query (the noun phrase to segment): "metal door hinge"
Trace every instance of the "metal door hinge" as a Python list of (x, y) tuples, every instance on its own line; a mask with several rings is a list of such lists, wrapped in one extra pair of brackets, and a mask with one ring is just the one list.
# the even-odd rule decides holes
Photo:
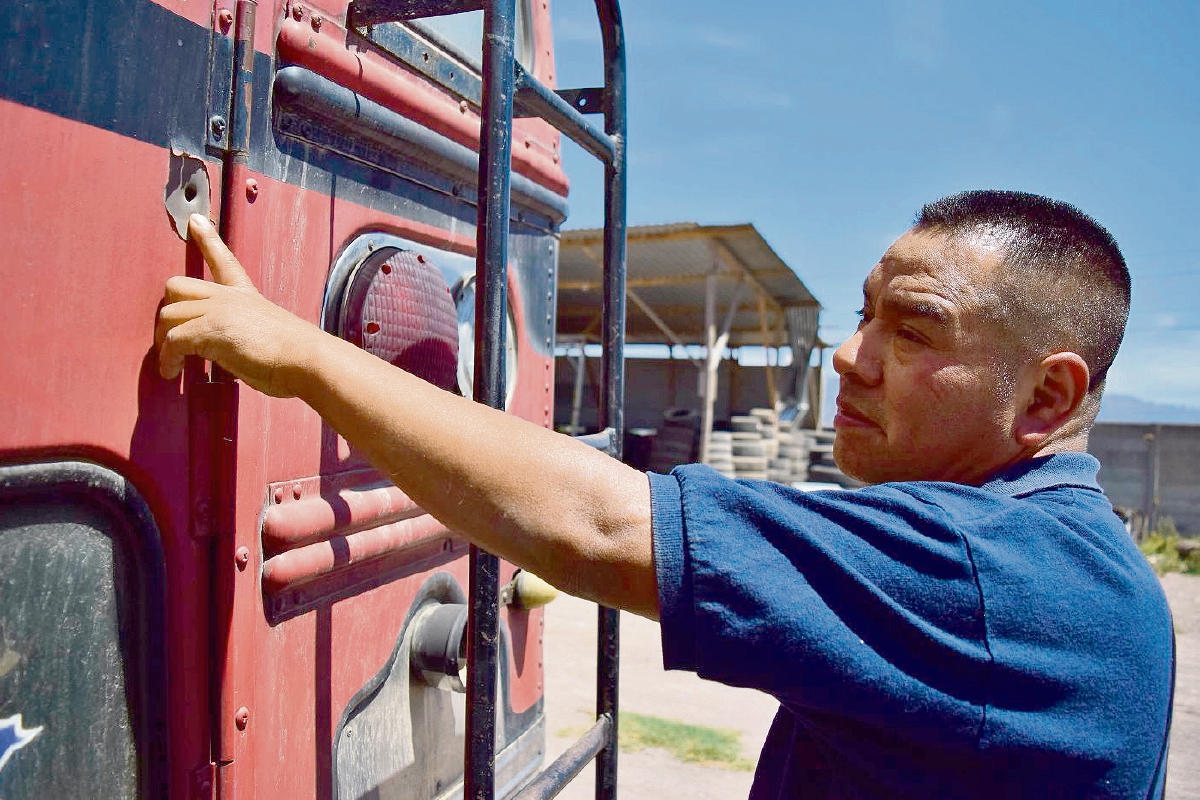
[(217, 24), (212, 32), (209, 54), (209, 84), (205, 139), (206, 148), (219, 153), (226, 151), (229, 145), (229, 124), (228, 117), (232, 102), (233, 90), (234, 44), (231, 32), (222, 32), (222, 25)]

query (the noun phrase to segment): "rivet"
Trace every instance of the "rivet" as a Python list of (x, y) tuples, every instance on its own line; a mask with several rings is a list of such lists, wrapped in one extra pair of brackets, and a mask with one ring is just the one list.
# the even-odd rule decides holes
[(235, 553), (235, 562), (239, 570), (244, 570), (248, 564), (250, 559), (250, 554), (248, 548), (244, 546), (240, 546)]
[(319, 31), (323, 23), (323, 17), (318, 14), (313, 14), (310, 20), (311, 27), (315, 31)]
[(233, 23), (234, 19), (233, 13), (228, 9), (221, 9), (218, 14), (218, 22), (222, 32), (228, 32)]
[(417, 259), (418, 263), (424, 264), (426, 261), (425, 257), (422, 255), (418, 254)]
[(300, 5), (295, 5), (292, 9), (292, 14), (294, 19), (298, 21), (302, 20), (305, 12), (305, 9)]
[(276, 504), (282, 504), (284, 497), (284, 491), (282, 487), (274, 489), (273, 499)]
[(466, 113), (468, 109), (468, 104), (466, 100), (461, 100), (459, 104), (459, 109), (461, 113)]
[(303, 490), (301, 484), (298, 483), (293, 485), (292, 492), (294, 499), (300, 499), (302, 495)]
[(239, 730), (245, 730), (248, 724), (249, 716), (249, 709), (243, 705), (235, 712), (235, 724)]
[(247, 179), (245, 187), (246, 191), (246, 195), (249, 202), (254, 202), (259, 194), (259, 187), (257, 181), (252, 178), (251, 179)]
[(226, 122), (224, 118), (220, 116), (213, 116), (210, 120), (210, 130), (215, 139), (223, 139), (226, 129)]

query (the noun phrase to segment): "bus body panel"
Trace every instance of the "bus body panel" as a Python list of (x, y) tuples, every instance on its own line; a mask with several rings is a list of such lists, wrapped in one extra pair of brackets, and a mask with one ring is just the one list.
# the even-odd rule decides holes
[[(301, 401), (266, 398), (191, 363), (181, 381), (159, 379), (152, 327), (165, 280), (174, 274), (205, 275), (203, 263), (177, 236), (163, 203), (170, 172), (181, 157), (195, 160), (207, 177), (211, 215), (227, 219), (229, 244), (265, 296), (313, 323), (320, 323), (331, 266), (352, 243), (378, 232), (458, 257), (474, 255), (474, 189), (432, 157), (384, 164), (357, 160), (276, 130), (274, 83), (304, 25), (332, 53), (338, 45), (373, 66), (374, 98), (409, 113), (419, 105), (430, 134), (476, 148), (479, 114), (448, 92), (360, 43), (346, 47), (345, 4), (261, 3), (256, 10), (249, 153), (227, 170), (224, 153), (209, 146), (214, 85), (232, 30), (221, 23), (234, 3), (60, 0), (11, 8), (1, 44), (0, 117), (7, 134), (0, 170), (0, 209), (8, 223), (0, 234), (4, 356), (0, 360), (0, 465), (93, 462), (123, 477), (145, 498), (161, 542), (166, 579), (160, 602), (165, 614), (166, 670), (146, 678), (164, 691), (166, 742), (138, 742), (169, 759), (160, 776), (170, 797), (328, 797), (336, 792), (335, 744), (355, 701), (389, 666), (416, 599), (439, 573), (466, 590), (465, 542), (426, 518), (414, 517), (404, 546), (288, 584), (287, 593), (265, 588), (263, 524), (271, 506), (343, 489), (368, 491), (384, 482)], [(510, 293), (519, 364), (510, 412), (544, 425), (551, 425), (555, 267), (560, 216), (514, 195)], [(502, 705), (508, 745), (541, 717), (541, 613), (505, 608)], [(514, 127), (514, 169), (550, 194), (565, 195), (556, 133), (539, 121), (519, 120)], [(543, 3), (531, 5), (538, 78), (554, 81), (548, 15)], [(21, 797), (20, 762), (39, 747), (37, 737), (12, 754), (0, 777), (4, 797)], [(309, 547), (355, 548), (379, 528), (333, 530)], [(447, 730), (417, 745), (456, 749), (462, 738)], [(0, 692), (0, 719), (20, 710), (22, 700)], [(304, 596), (303, 603), (281, 613), (292, 590)]]

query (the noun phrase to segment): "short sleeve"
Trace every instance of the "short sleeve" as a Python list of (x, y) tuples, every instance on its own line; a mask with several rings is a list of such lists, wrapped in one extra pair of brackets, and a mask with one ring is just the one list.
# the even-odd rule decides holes
[(830, 712), (871, 724), (951, 725), (955, 736), (970, 735), (983, 710), (990, 657), (986, 647), (981, 596), (966, 543), (941, 507), (888, 485), (860, 490), (805, 493), (772, 483), (731, 480), (702, 465), (688, 465), (667, 476), (651, 474), (654, 547), (666, 668), (692, 670), (709, 679), (770, 692), (795, 711)]

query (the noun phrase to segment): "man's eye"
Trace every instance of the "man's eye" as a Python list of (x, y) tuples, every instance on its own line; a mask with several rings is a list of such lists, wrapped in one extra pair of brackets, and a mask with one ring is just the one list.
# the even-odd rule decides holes
[(896, 330), (896, 335), (903, 340), (918, 344), (924, 344), (925, 342), (924, 337), (911, 329), (905, 327), (901, 327)]
[(860, 329), (873, 318), (873, 314), (867, 308), (862, 308), (855, 312), (860, 319), (858, 327)]

